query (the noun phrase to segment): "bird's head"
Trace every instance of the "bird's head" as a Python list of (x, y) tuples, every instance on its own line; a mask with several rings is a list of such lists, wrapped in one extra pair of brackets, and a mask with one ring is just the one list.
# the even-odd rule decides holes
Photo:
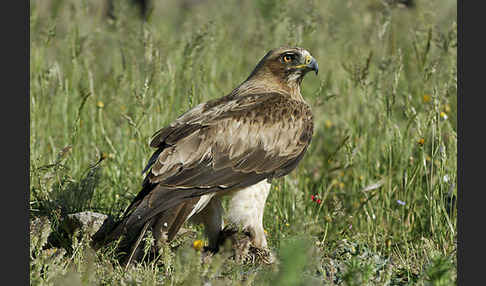
[(265, 83), (268, 85), (277, 85), (282, 88), (300, 93), (300, 85), (306, 73), (314, 70), (317, 76), (318, 70), (318, 66), (317, 62), (307, 50), (297, 47), (292, 48), (286, 47), (282, 47), (276, 49), (270, 50), (259, 62), (246, 81), (256, 81)]
[(303, 77), (308, 71), (315, 71), (317, 76), (318, 70), (318, 66), (317, 62), (307, 50), (297, 47), (292, 48), (283, 47), (271, 50), (270, 50), (260, 61), (252, 73), (252, 75), (262, 72), (270, 72), (274, 75), (287, 80), (294, 80)]

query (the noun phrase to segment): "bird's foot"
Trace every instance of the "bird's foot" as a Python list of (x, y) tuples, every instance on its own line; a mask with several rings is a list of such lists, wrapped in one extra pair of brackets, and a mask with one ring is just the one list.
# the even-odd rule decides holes
[(252, 259), (254, 261), (259, 262), (265, 264), (273, 264), (277, 262), (276, 256), (275, 255), (268, 247), (262, 248), (255, 247), (251, 246), (249, 251), (249, 255)]
[(220, 247), (222, 251), (230, 251), (230, 257), (234, 259), (237, 263), (244, 264), (256, 264), (254, 263), (272, 264), (276, 262), (275, 256), (269, 248), (265, 246), (264, 247), (256, 246), (249, 231), (236, 230), (235, 228), (228, 227), (224, 229), (221, 234)]

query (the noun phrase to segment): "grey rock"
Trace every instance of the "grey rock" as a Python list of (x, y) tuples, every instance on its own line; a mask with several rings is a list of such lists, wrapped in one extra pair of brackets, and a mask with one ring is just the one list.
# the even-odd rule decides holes
[(107, 215), (95, 212), (85, 211), (86, 212), (81, 212), (67, 215), (63, 220), (62, 225), (63, 229), (69, 234), (74, 234), (77, 230), (84, 234), (88, 234), (90, 236), (97, 232), (103, 224), (108, 217)]
[(46, 244), (49, 236), (52, 232), (51, 224), (47, 217), (39, 217), (30, 221), (30, 241), (31, 251), (38, 249), (42, 249)]

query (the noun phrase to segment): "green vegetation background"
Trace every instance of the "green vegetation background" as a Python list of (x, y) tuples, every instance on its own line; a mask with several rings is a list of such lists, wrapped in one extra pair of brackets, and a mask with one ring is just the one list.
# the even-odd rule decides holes
[[(102, 0), (66, 1), (30, 1), (30, 218), (46, 216), (65, 247), (53, 251), (42, 232), (31, 232), (30, 280), (33, 285), (201, 285), (206, 282), (217, 285), (453, 285), (456, 280), (457, 214), (455, 208), (457, 160), (457, 71), (456, 1), (441, 0), (419, 1), (414, 9), (400, 8), (385, 1), (325, 1), (217, 0), (183, 6), (192, 1), (156, 1), (146, 23), (127, 1), (115, 1), (115, 20), (105, 17)], [(315, 113), (315, 130), (311, 146), (298, 168), (285, 178), (274, 181), (265, 211), (264, 222), (270, 245), (280, 261), (274, 265), (240, 265), (219, 257), (209, 265), (200, 263), (189, 241), (164, 259), (132, 266), (125, 273), (109, 250), (94, 252), (88, 247), (88, 237), (62, 237), (56, 226), (66, 214), (87, 210), (118, 215), (138, 192), (143, 178), (140, 173), (152, 152), (148, 145), (151, 135), (183, 112), (201, 102), (225, 95), (246, 78), (259, 60), (269, 49), (283, 45), (299, 46), (309, 50), (319, 63), (319, 75), (310, 74), (304, 79), (302, 93)], [(201, 227), (192, 227), (202, 240)], [(311, 195), (317, 196), (321, 203), (312, 200)]]

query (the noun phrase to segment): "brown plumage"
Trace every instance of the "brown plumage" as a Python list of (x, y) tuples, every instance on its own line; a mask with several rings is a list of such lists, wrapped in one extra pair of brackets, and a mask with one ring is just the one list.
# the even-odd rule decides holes
[[(294, 169), (302, 158), (310, 142), (314, 130), (311, 109), (300, 94), (300, 85), (305, 74), (313, 69), (317, 74), (317, 63), (306, 50), (299, 48), (280, 48), (268, 52), (245, 81), (226, 96), (200, 104), (183, 114), (172, 123), (154, 134), (150, 146), (157, 148), (144, 171), (148, 171), (141, 191), (134, 199), (112, 231), (105, 237), (105, 241), (112, 241), (123, 235), (123, 239), (119, 247), (132, 250), (129, 261), (138, 247), (138, 243), (148, 227), (152, 228), (157, 240), (172, 240), (183, 223), (193, 216), (193, 221), (205, 223), (210, 246), (215, 249), (218, 233), (222, 229), (221, 206), (218, 198), (222, 195), (240, 193), (237, 201), (249, 200), (248, 204), (252, 204), (252, 197), (244, 196), (242, 191), (257, 195), (262, 192), (252, 187), (263, 182), (264, 194), (258, 198), (259, 202), (249, 219), (238, 219), (242, 212), (229, 210), (231, 216), (247, 227), (254, 234), (256, 247), (266, 247), (261, 220), (264, 204), (269, 188), (268, 180), (286, 175)], [(234, 209), (247, 206), (234, 202)], [(260, 217), (254, 223), (252, 217)]]

